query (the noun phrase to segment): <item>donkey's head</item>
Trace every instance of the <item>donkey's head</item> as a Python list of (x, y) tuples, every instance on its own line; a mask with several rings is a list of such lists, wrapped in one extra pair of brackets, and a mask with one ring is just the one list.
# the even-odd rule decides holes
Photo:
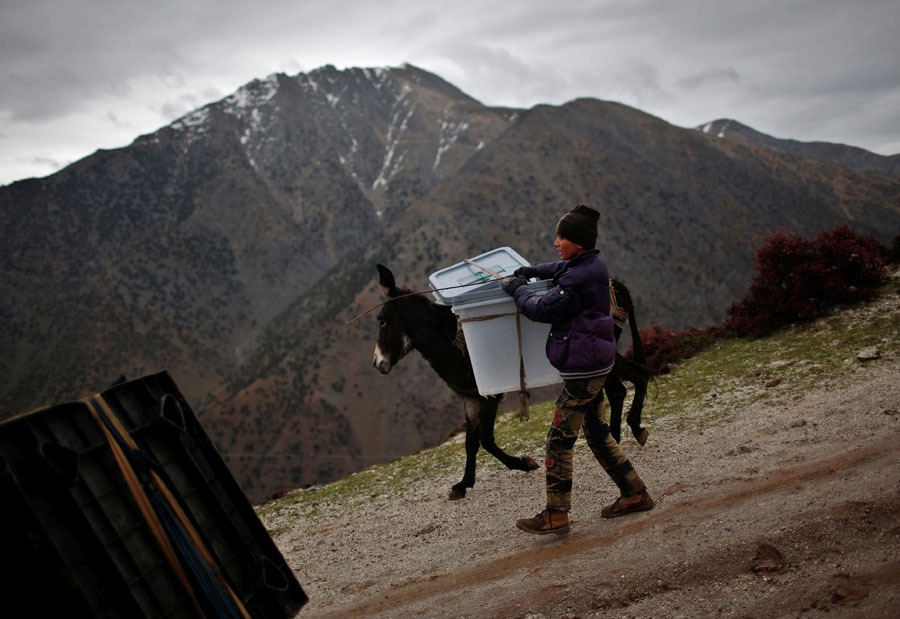
[[(377, 316), (379, 327), (378, 336), (374, 354), (373, 365), (383, 374), (387, 374), (407, 354), (413, 349), (412, 342), (407, 332), (407, 322), (402, 301), (386, 303), (380, 310)], [(394, 299), (410, 292), (410, 291), (397, 288), (392, 272), (385, 266), (378, 263), (379, 281), (388, 299)]]

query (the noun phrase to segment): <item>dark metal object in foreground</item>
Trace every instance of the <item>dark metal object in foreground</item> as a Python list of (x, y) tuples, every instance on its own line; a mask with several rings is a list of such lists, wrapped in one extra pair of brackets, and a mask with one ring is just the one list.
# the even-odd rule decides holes
[[(89, 401), (72, 402), (34, 411), (0, 424), (0, 495), (2, 506), (0, 548), (7, 573), (0, 586), (4, 616), (189, 617), (220, 614), (204, 596), (204, 584), (182, 557), (179, 561), (194, 593), (189, 593), (154, 535), (146, 513), (139, 508), (134, 487), (127, 484), (102, 425), (92, 413), (98, 400), (136, 448), (129, 454), (139, 483), (156, 507), (160, 495), (149, 480), (155, 475), (165, 480), (165, 487), (195, 534), (194, 540), (211, 558), (218, 580), (234, 593), (234, 606), (254, 617), (292, 617), (307, 602), (306, 595), (168, 373), (164, 372), (113, 386)], [(195, 546), (183, 539), (172, 544), (176, 549)]]

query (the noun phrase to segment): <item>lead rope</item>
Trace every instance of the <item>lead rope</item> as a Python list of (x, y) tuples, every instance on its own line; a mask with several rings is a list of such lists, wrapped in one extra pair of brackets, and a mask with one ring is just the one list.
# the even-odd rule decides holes
[(519, 393), (520, 399), (520, 409), (518, 417), (520, 421), (526, 421), (530, 418), (529, 402), (530, 394), (526, 388), (526, 378), (522, 339), (520, 312), (517, 307), (515, 315), (518, 344), (520, 389)]
[(624, 329), (624, 325), (628, 317), (628, 313), (619, 306), (617, 302), (615, 291), (612, 278), (609, 280), (610, 302), (610, 313), (614, 320), (614, 324), (621, 329)]
[[(345, 322), (346, 325), (350, 325), (375, 310), (389, 303), (400, 299), (448, 290), (474, 286), (484, 284), (495, 280), (483, 280), (475, 282), (439, 288), (430, 288), (422, 290), (410, 292), (405, 294), (390, 298), (383, 302), (371, 307), (355, 317)], [(498, 276), (498, 279), (505, 279), (507, 278)]]

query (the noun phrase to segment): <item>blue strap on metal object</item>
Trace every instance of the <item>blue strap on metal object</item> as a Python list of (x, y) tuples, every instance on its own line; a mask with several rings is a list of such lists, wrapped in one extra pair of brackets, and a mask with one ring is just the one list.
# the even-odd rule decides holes
[(201, 591), (203, 595), (215, 612), (217, 617), (240, 619), (241, 615), (196, 547), (168, 504), (157, 490), (151, 497), (151, 502), (182, 562), (186, 567)]
[(169, 489), (173, 486), (171, 478), (157, 460), (145, 450), (133, 448), (127, 443), (95, 397), (89, 397), (89, 402), (124, 454), (132, 468), (145, 474), (142, 484), (153, 508), (183, 566), (191, 576), (192, 580), (202, 593), (203, 597), (218, 618), (239, 619), (244, 616), (202, 555), (186, 529), (160, 491), (148, 482), (146, 475), (152, 469)]

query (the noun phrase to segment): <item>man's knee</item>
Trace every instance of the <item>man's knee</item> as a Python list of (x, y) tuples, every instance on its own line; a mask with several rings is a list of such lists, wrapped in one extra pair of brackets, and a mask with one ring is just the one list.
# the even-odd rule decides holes
[(587, 439), (591, 441), (605, 442), (610, 435), (610, 429), (609, 425), (596, 416), (588, 416), (584, 423), (584, 432)]
[(546, 442), (548, 450), (552, 449), (557, 451), (573, 449), (577, 439), (577, 435), (569, 435), (561, 432), (555, 429), (552, 429), (548, 434)]

